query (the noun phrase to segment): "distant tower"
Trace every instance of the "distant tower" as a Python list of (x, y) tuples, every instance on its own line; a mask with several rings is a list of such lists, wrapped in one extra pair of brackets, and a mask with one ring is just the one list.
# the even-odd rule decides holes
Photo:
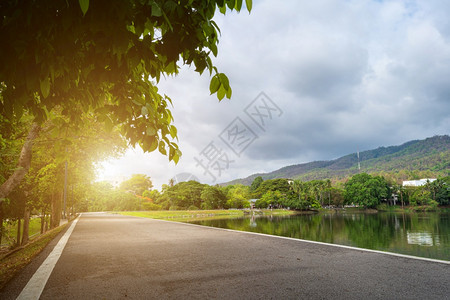
[(360, 161), (359, 149), (357, 149), (357, 153), (358, 165), (358, 170), (360, 171), (361, 170)]

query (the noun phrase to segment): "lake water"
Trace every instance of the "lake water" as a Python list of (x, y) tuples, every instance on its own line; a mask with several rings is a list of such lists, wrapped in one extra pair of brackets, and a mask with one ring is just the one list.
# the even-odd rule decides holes
[(376, 213), (372, 214), (358, 213), (335, 213), (331, 214), (297, 215), (282, 217), (249, 217), (237, 219), (228, 219), (190, 222), (196, 224), (245, 231), (255, 232), (323, 242), (404, 254), (450, 261), (450, 213)]

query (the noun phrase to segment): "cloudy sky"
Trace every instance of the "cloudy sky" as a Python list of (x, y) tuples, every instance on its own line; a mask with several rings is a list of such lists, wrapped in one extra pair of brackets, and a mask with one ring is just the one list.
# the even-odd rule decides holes
[(174, 103), (173, 113), (178, 130), (180, 150), (184, 153), (180, 163), (176, 166), (158, 153), (144, 154), (138, 149), (129, 149), (122, 159), (106, 161), (98, 179), (125, 178), (137, 173), (149, 174), (157, 188), (178, 174), (186, 172), (195, 175), (201, 182), (213, 184), (247, 176), (257, 172), (269, 172), (284, 166), (318, 160), (330, 160), (353, 152), (367, 150), (382, 146), (398, 145), (410, 140), (450, 133), (450, 10), (450, 2), (445, 0), (410, 1), (336, 0), (298, 1), (253, 0), (253, 9), (250, 15), (245, 11), (215, 17), (221, 31), (218, 56), (214, 61), (220, 71), (228, 74), (233, 90), (232, 99), (218, 102), (216, 97), (209, 95), (209, 76), (205, 73), (202, 77), (186, 66), (176, 78), (170, 78), (160, 84), (160, 89), (171, 97)]

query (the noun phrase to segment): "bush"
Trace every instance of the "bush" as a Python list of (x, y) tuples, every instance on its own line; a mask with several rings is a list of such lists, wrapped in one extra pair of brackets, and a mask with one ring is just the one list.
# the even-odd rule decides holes
[(169, 210), (170, 206), (171, 206), (170, 201), (167, 200), (167, 201), (162, 202), (160, 205), (162, 210)]
[(437, 209), (438, 203), (438, 202), (434, 200), (430, 200), (428, 204), (428, 208), (427, 206), (426, 211), (435, 211)]
[(384, 204), (380, 204), (375, 208), (379, 211), (386, 211), (388, 210), (388, 206), (387, 205), (383, 203)]
[(160, 210), (162, 209), (161, 205), (158, 205), (151, 202), (145, 202), (147, 203), (143, 203), (143, 208), (146, 210), (153, 211)]
[(229, 208), (237, 208), (235, 209), (249, 208), (250, 206), (250, 202), (246, 200), (238, 199), (229, 199), (226, 203), (226, 207)]
[(198, 210), (200, 209), (194, 205), (190, 205), (192, 206), (189, 206), (187, 210), (189, 211)]

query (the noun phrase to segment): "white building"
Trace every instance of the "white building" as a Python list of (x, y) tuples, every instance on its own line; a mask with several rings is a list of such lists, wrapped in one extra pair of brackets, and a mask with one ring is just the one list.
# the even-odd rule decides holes
[(411, 186), (416, 187), (425, 185), (427, 182), (431, 182), (430, 183), (436, 180), (437, 179), (428, 178), (423, 179), (417, 180), (403, 181), (403, 186)]

